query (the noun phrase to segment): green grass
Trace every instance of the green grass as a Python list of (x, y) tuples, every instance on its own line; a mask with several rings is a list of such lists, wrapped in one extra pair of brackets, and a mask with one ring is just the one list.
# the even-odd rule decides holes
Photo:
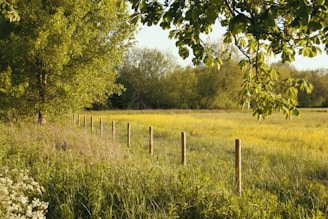
[[(45, 189), (42, 199), (50, 203), (47, 218), (326, 218), (328, 214), (328, 112), (324, 110), (305, 110), (302, 117), (286, 121), (282, 115), (276, 114), (263, 121), (258, 121), (247, 111), (112, 111), (87, 113), (88, 122), (91, 115), (94, 119), (94, 131), (91, 135), (89, 128), (84, 130), (82, 122), (80, 127), (68, 122), (49, 124), (43, 127), (29, 124), (10, 125), (1, 123), (0, 145), (0, 165), (15, 168), (29, 169), (31, 174)], [(234, 178), (234, 140), (239, 137), (242, 142), (242, 197), (236, 193)], [(187, 132), (187, 166), (181, 166), (180, 143), (181, 131)], [(148, 126), (154, 127), (154, 156), (148, 154)], [(132, 130), (132, 147), (126, 147), (126, 136), (127, 122), (131, 122)], [(116, 120), (116, 143), (111, 140), (111, 120)], [(104, 120), (104, 136), (99, 136), (99, 118)]]

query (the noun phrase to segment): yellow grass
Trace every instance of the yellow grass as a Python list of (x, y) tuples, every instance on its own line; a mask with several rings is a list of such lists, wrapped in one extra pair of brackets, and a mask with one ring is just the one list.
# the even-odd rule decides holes
[(109, 122), (113, 120), (120, 122), (131, 122), (132, 124), (146, 126), (153, 126), (156, 133), (156, 128), (164, 129), (173, 132), (187, 131), (187, 135), (195, 136), (212, 140), (229, 142), (233, 145), (236, 138), (240, 138), (244, 148), (250, 148), (262, 150), (284, 151), (306, 156), (314, 156), (317, 158), (328, 158), (328, 110), (321, 109), (309, 109), (303, 110), (302, 116), (294, 118), (291, 120), (286, 120), (283, 115), (277, 113), (264, 120), (258, 120), (252, 116), (250, 111), (121, 111), (91, 112), (96, 119), (100, 117)]

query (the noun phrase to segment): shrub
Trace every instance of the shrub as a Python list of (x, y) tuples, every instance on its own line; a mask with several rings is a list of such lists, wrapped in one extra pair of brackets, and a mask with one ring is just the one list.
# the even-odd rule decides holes
[(32, 178), (28, 176), (28, 171), (24, 170), (11, 170), (9, 171), (7, 167), (2, 167), (0, 175), (0, 218), (6, 219), (21, 218), (44, 218), (48, 207), (48, 203), (41, 201), (37, 196), (41, 195), (43, 191), (43, 187), (37, 182)]

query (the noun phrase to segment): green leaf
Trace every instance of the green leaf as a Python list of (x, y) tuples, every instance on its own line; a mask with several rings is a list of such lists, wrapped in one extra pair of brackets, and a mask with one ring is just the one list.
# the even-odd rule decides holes
[(167, 22), (163, 21), (162, 23), (161, 21), (160, 27), (161, 25), (162, 29), (166, 30), (164, 29), (170, 29), (171, 26), (169, 22)]
[(189, 49), (186, 47), (179, 47), (179, 55), (183, 58), (185, 59), (186, 58), (189, 56)]
[(233, 35), (231, 31), (229, 31), (224, 34), (224, 38), (223, 42), (226, 44), (231, 44), (232, 43), (234, 38), (233, 39)]
[(250, 66), (249, 62), (246, 60), (241, 60), (241, 62), (240, 60), (238, 64), (239, 66), (242, 70), (244, 72), (248, 70)]
[(297, 88), (296, 88), (292, 86), (288, 87), (287, 87), (285, 92), (286, 92), (287, 95), (291, 97), (296, 97), (298, 93), (298, 92)]
[(308, 26), (310, 30), (314, 32), (321, 29), (322, 29), (323, 26), (322, 25), (320, 22), (311, 21)]
[(264, 62), (265, 60), (265, 53), (262, 51), (258, 53), (257, 58), (259, 62)]
[(229, 31), (233, 33), (235, 35), (240, 34), (238, 33), (246, 32), (246, 28), (248, 23), (248, 21), (245, 15), (241, 14), (236, 15), (238, 16), (233, 17), (230, 21), (229, 27)]
[(213, 61), (214, 61), (212, 57), (206, 56), (205, 55), (204, 62), (205, 63), (207, 67), (211, 67), (213, 63)]
[(254, 40), (255, 39), (250, 39), (248, 43), (248, 50), (247, 50), (249, 54), (252, 54), (256, 52), (258, 48), (258, 41)]
[(304, 51), (304, 49), (302, 47), (300, 50), (299, 48), (298, 55), (303, 55)]
[(237, 44), (242, 48), (246, 48), (247, 44), (247, 42), (245, 38), (240, 37), (238, 40)]

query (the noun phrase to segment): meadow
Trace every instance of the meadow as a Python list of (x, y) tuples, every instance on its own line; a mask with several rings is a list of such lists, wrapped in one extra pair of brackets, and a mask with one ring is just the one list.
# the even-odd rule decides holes
[[(41, 126), (29, 123), (9, 124), (1, 124), (0, 144), (2, 145), (0, 153), (0, 165), (10, 169), (28, 169), (30, 174), (45, 190), (38, 198), (49, 203), (47, 218), (328, 218), (328, 109), (306, 109), (301, 117), (285, 120), (283, 115), (275, 114), (264, 120), (256, 120), (249, 111), (172, 111), (116, 111), (82, 112), (88, 119), (86, 128), (68, 118)], [(242, 194), (238, 195), (236, 191), (234, 171), (234, 143), (238, 137), (242, 141)], [(187, 132), (187, 165), (181, 165), (181, 132)], [(154, 153), (151, 157), (148, 151), (148, 129), (150, 125), (154, 130)], [(126, 133), (127, 122), (131, 122), (131, 145), (127, 148)], [(116, 141), (111, 140), (111, 123), (114, 119), (116, 126)], [(104, 122), (104, 134), (99, 137), (99, 123), (100, 117)], [(94, 129), (91, 134), (89, 119), (92, 115), (94, 122)]]

